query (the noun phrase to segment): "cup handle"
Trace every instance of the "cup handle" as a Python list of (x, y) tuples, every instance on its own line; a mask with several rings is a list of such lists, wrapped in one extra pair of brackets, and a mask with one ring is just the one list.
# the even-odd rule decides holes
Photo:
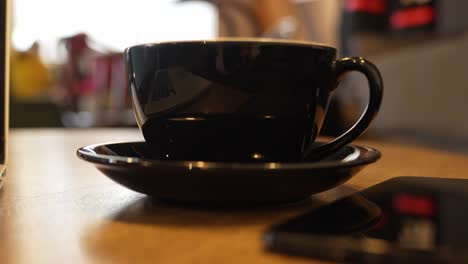
[(363, 73), (368, 80), (369, 90), (369, 101), (364, 112), (355, 124), (343, 134), (332, 141), (323, 145), (317, 147), (312, 145), (308, 147), (304, 153), (303, 158), (305, 160), (319, 160), (337, 151), (341, 148), (350, 143), (365, 132), (375, 118), (379, 110), (382, 101), (383, 93), (383, 83), (380, 73), (374, 64), (360, 57), (354, 57), (350, 58), (345, 58), (335, 61), (332, 66), (336, 83), (336, 87), (348, 71), (357, 71)]

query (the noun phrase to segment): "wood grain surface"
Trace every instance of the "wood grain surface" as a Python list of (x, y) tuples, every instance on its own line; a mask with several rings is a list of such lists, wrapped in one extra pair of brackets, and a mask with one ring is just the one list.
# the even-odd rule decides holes
[(9, 162), (7, 170), (7, 180), (0, 193), (0, 263), (237, 263), (319, 263), (308, 259), (271, 254), (263, 250), (261, 240), (263, 231), (272, 224), (305, 211), (327, 200), (332, 200), (344, 195), (396, 176), (426, 176), (460, 178), (468, 178), (468, 156), (415, 147), (364, 141), (358, 143), (374, 147), (382, 151), (383, 157), (376, 163), (369, 166), (343, 186), (314, 196), (310, 200), (288, 205), (241, 209), (216, 209), (180, 207), (156, 201), (121, 187), (108, 179), (91, 165), (77, 158), (74, 151), (81, 146), (103, 142), (134, 141), (142, 139), (137, 129), (46, 130), (13, 130), (9, 139)]

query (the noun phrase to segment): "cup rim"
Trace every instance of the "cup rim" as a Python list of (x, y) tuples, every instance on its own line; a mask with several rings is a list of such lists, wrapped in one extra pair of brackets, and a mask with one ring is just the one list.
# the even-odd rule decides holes
[(299, 46), (304, 46), (323, 50), (327, 50), (336, 52), (336, 48), (327, 45), (322, 43), (310, 41), (302, 40), (279, 39), (273, 38), (266, 38), (244, 37), (220, 37), (218, 38), (209, 39), (179, 40), (167, 41), (153, 42), (145, 43), (131, 46), (125, 49), (128, 50), (140, 47), (154, 47), (162, 45), (170, 45), (211, 44), (228, 44), (226, 43), (251, 44), (256, 43), (264, 45)]

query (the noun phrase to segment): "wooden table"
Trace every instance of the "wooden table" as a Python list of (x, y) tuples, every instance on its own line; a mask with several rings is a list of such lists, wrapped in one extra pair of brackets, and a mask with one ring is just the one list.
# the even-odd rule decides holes
[[(306, 259), (271, 254), (262, 250), (261, 233), (271, 224), (314, 207), (314, 200), (293, 205), (251, 209), (223, 210), (182, 208), (150, 200), (146, 197), (128, 190), (112, 182), (91, 165), (75, 157), (76, 148), (85, 145), (109, 141), (141, 140), (137, 129), (92, 130), (13, 130), (9, 139), (9, 160), (6, 183), (0, 193), (0, 263), (237, 263), (312, 263)], [(343, 186), (316, 196), (315, 200), (335, 199), (353, 190), (360, 189), (396, 176), (442, 176), (456, 178), (468, 178), (468, 156), (448, 153), (414, 147), (363, 141), (359, 143), (379, 148), (383, 154), (382, 159), (364, 170)]]

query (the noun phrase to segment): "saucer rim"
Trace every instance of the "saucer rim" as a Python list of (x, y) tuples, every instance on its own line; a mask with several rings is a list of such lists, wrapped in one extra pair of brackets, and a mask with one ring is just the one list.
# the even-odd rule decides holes
[(375, 148), (353, 144), (348, 144), (344, 147), (352, 147), (354, 151), (358, 150), (365, 151), (367, 155), (361, 154), (357, 157), (350, 161), (326, 161), (322, 162), (318, 161), (312, 162), (275, 162), (253, 163), (227, 162), (188, 160), (160, 160), (121, 156), (113, 155), (99, 154), (94, 151), (97, 147), (114, 144), (137, 144), (146, 143), (143, 141), (131, 141), (127, 142), (111, 142), (99, 143), (81, 147), (75, 152), (80, 159), (99, 165), (125, 167), (144, 167), (148, 168), (153, 167), (174, 167), (194, 169), (230, 169), (234, 170), (238, 169), (247, 170), (270, 170), (268, 171), (311, 169), (326, 169), (340, 167), (355, 167), (373, 163), (382, 157), (381, 152)]

